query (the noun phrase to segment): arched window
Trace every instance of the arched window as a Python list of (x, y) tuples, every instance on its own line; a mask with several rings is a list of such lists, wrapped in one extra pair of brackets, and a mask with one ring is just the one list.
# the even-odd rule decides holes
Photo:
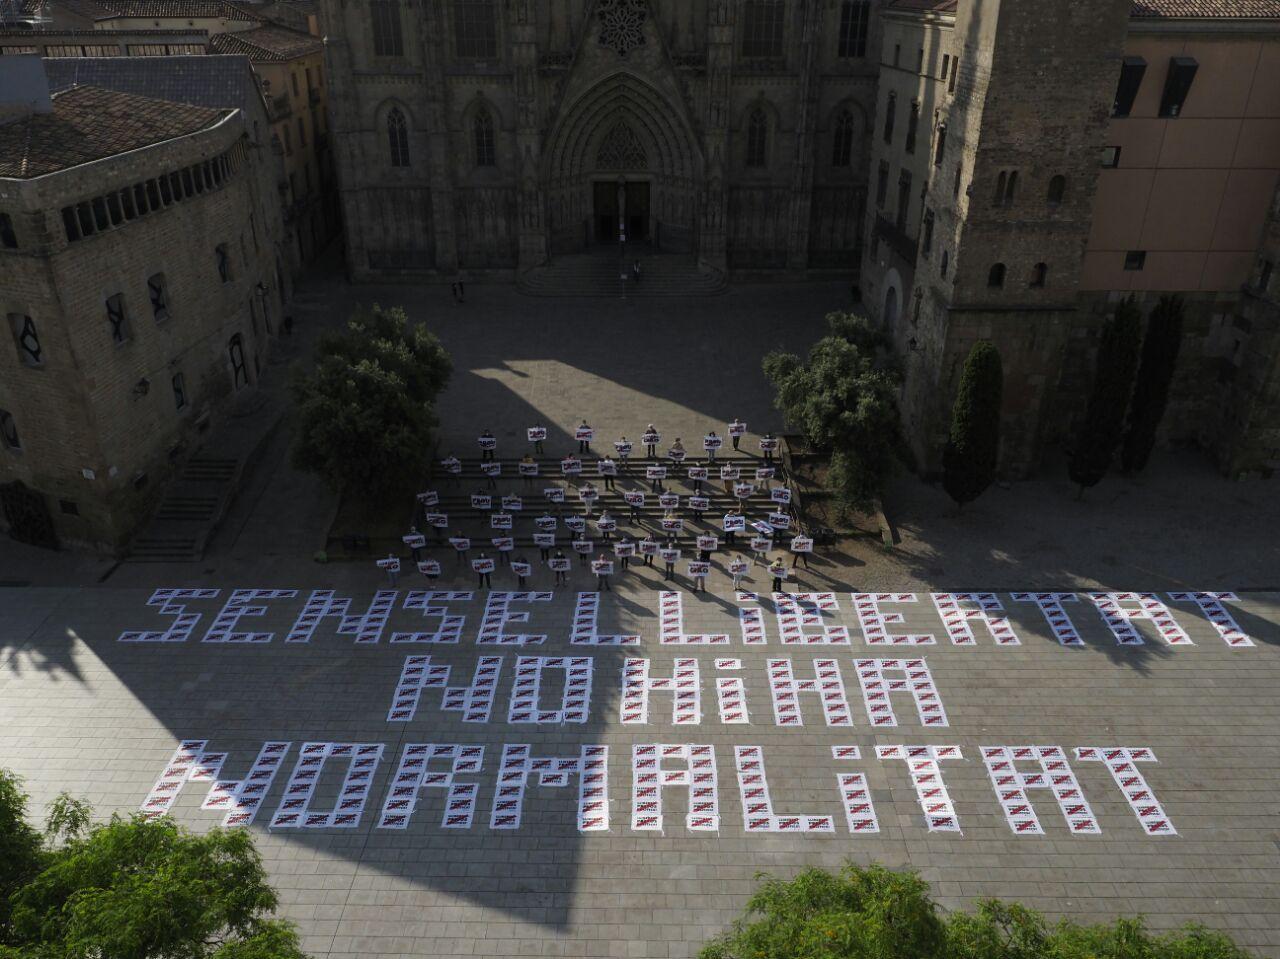
[(1034, 288), (1041, 288), (1046, 286), (1048, 269), (1047, 264), (1043, 262), (1038, 262), (1033, 268), (1030, 283), (1029, 285)]
[(940, 276), (945, 279), (947, 276), (949, 264), (949, 252), (944, 249), (941, 259)]
[(1050, 205), (1058, 205), (1062, 203), (1065, 195), (1066, 183), (1066, 178), (1062, 175), (1054, 175), (1049, 182), (1047, 201)]
[(491, 113), (487, 108), (483, 107), (477, 111), (473, 123), (473, 131), (476, 167), (496, 166), (496, 160), (494, 140), (494, 127)]
[(751, 112), (748, 122), (746, 156), (746, 166), (751, 167), (766, 167), (768, 131), (768, 122), (763, 108), (756, 108)]
[(854, 134), (854, 119), (852, 113), (848, 110), (842, 110), (838, 116), (835, 124), (833, 142), (832, 166), (849, 168), (852, 163), (852, 153)]
[(1018, 181), (1018, 171), (1013, 171), (1009, 173), (1008, 183), (1004, 199), (1004, 206), (1011, 206), (1014, 202)]
[(387, 115), (387, 125), (391, 163), (392, 167), (406, 167), (410, 166), (410, 161), (406, 121), (403, 112), (397, 107), (393, 107)]
[(1018, 171), (1001, 171), (997, 179), (997, 184), (993, 202), (993, 206), (1011, 206), (1014, 200), (1018, 181)]
[(997, 263), (992, 265), (989, 271), (987, 285), (992, 288), (1002, 288), (1004, 283), (1006, 270), (1005, 264), (1001, 263)]

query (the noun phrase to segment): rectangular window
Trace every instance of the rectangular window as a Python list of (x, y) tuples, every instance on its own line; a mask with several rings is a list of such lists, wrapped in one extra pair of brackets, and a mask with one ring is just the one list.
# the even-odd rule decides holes
[(185, 381), (182, 373), (178, 372), (173, 375), (171, 382), (175, 405), (175, 409), (179, 411), (183, 410), (187, 405), (187, 399), (185, 393)]
[(282, 127), (285, 151), (286, 156), (291, 156), (293, 151), (291, 131), (287, 123)]
[(91, 201), (95, 225), (98, 230), (105, 230), (109, 228), (110, 222), (104, 197), (96, 197)]
[(134, 200), (134, 190), (131, 188), (126, 188), (120, 192), (119, 196), (125, 219), (131, 221), (138, 216)]
[(1101, 165), (1105, 168), (1114, 168), (1118, 167), (1118, 162), (1121, 150), (1120, 146), (1104, 146), (1102, 150), (1101, 159)]
[(60, 498), (59, 503), (60, 512), (65, 515), (76, 516), (80, 515), (77, 502)]
[(892, 61), (892, 65), (897, 68), (900, 64), (901, 45), (895, 43)]
[(194, 186), (194, 182), (192, 170), (189, 166), (181, 171), (182, 193), (183, 197), (193, 197), (196, 193)]
[(296, 72), (291, 72), (291, 83), (293, 95), (296, 98), (300, 96), (298, 76)]
[(910, 109), (906, 136), (905, 149), (908, 154), (914, 154), (915, 150), (918, 131), (920, 111), (920, 105), (918, 101), (913, 101), (910, 105)]
[(123, 294), (114, 294), (106, 299), (105, 303), (110, 335), (113, 343), (119, 345), (128, 341), (130, 337), (126, 308)]
[(921, 255), (926, 259), (930, 258), (934, 227), (934, 213), (930, 210), (926, 210), (924, 217), (921, 244)]
[(467, 59), (494, 59), (497, 54), (496, 20), (493, 0), (455, 0), (453, 8), (456, 57)]
[(1198, 62), (1192, 57), (1171, 57), (1160, 107), (1159, 117), (1176, 118), (1181, 114), (1198, 68)]
[(883, 139), (886, 144), (891, 144), (895, 125), (896, 107), (896, 95), (892, 90), (887, 95), (883, 133)]
[(948, 77), (948, 74), (950, 62), (950, 54), (944, 54), (942, 60), (942, 65), (940, 79), (945, 81)]
[(0, 246), (10, 249), (16, 249), (18, 245), (15, 233), (13, 229), (11, 219), (8, 214), (0, 213)]
[(1146, 71), (1147, 63), (1143, 57), (1126, 56), (1123, 61), (1121, 72), (1113, 105), (1112, 115), (1116, 117), (1125, 117), (1129, 116)]
[(843, 0), (841, 7), (841, 15), (838, 42), (838, 57), (843, 58), (860, 58), (865, 56), (870, 5), (868, 0)]
[(947, 129), (946, 123), (940, 123), (937, 129), (934, 162), (934, 166), (941, 166), (945, 157), (945, 152)]
[(75, 242), (79, 240), (81, 236), (74, 209), (73, 207), (66, 207), (61, 210), (64, 227), (67, 236), (68, 242)]
[(305, 122), (303, 117), (297, 117), (297, 127), (299, 144), (301, 147), (305, 147), (307, 142)]
[(956, 85), (959, 61), (958, 55), (952, 62), (950, 78), (948, 85), (948, 90), (950, 93), (954, 93)]
[(115, 193), (107, 195), (106, 200), (112, 226), (120, 226), (124, 221), (124, 215), (119, 200), (119, 195)]
[(918, 51), (916, 72), (921, 75), (923, 74), (924, 58), (924, 48), (920, 47)]
[(156, 322), (161, 322), (169, 318), (169, 312), (167, 304), (167, 291), (165, 275), (161, 273), (157, 273), (148, 278), (147, 282), (149, 298), (153, 312), (153, 316)]
[(1127, 271), (1139, 271), (1143, 270), (1145, 263), (1146, 251), (1128, 251), (1125, 256), (1124, 269)]
[(912, 178), (909, 171), (904, 170), (900, 174), (898, 193), (898, 205), (896, 213), (896, 224), (899, 231), (905, 231), (908, 220)]
[(883, 209), (886, 200), (890, 169), (889, 165), (887, 161), (881, 160), (879, 164), (876, 193), (876, 205), (878, 209)]
[(783, 28), (785, 5), (783, 0), (745, 0), (743, 8), (742, 56), (746, 58), (777, 58), (782, 56)]
[(403, 56), (403, 44), (400, 14), (398, 0), (373, 0), (370, 6), (373, 39), (374, 55), (380, 57)]

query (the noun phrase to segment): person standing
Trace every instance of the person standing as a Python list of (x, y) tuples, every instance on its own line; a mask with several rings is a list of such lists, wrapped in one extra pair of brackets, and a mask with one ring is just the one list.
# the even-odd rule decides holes
[(657, 439), (660, 435), (653, 424), (651, 423), (647, 425), (645, 432), (645, 440), (647, 451), (647, 457), (652, 459), (656, 457)]
[(637, 258), (632, 265), (632, 273), (634, 282), (638, 284), (641, 278), (641, 266), (640, 262)]
[(767, 432), (762, 439), (761, 445), (764, 463), (772, 463), (777, 440), (771, 432)]
[[(590, 438), (579, 438), (579, 454), (590, 454)], [(578, 430), (585, 430), (589, 431), (591, 428), (585, 419), (583, 419)]]
[(461, 530), (457, 530), (451, 540), (452, 545), (454, 545), (456, 556), (456, 562), (459, 566), (465, 563), (469, 547), (469, 540), (463, 534)]
[(691, 570), (692, 578), (694, 583), (693, 592), (706, 592), (706, 585), (707, 567), (700, 563)]
[(418, 543), (419, 532), (416, 526), (410, 526), (409, 536), (413, 541), (411, 548), (412, 561), (415, 563), (420, 562), (423, 546)]
[(658, 545), (651, 532), (646, 532), (645, 536), (640, 545), (640, 550), (643, 557), (643, 565), (647, 567), (653, 567), (653, 560), (657, 550)]
[[(798, 549), (792, 548), (793, 558), (792, 569), (796, 568), (798, 563), (803, 563), (805, 569), (809, 571), (808, 553), (808, 549)], [(796, 541), (793, 538), (793, 543)]]
[(526, 587), (527, 576), (526, 571), (530, 568), (526, 558), (523, 554), (511, 561), (512, 569), (517, 572), (518, 586), (519, 590)]
[(726, 544), (732, 546), (736, 544), (736, 539), (737, 533), (736, 529), (737, 521), (743, 518), (743, 514), (739, 505), (734, 505), (724, 517), (724, 525)]
[(536, 467), (536, 463), (531, 454), (526, 453), (520, 462), (520, 470), (523, 486), (526, 490), (531, 488), (535, 477), (532, 471), (527, 469), (529, 467)]
[(597, 592), (611, 591), (610, 582), (610, 575), (606, 570), (609, 562), (604, 553), (601, 553), (593, 565), (597, 574)]
[(593, 505), (598, 496), (598, 491), (588, 479), (579, 490), (579, 494), (580, 498), (583, 503), (586, 515), (591, 517), (593, 510)]
[(728, 424), (728, 430), (731, 438), (733, 450), (739, 452), (741, 436), (746, 432), (746, 424), (738, 418), (735, 418), (732, 422)]
[[(567, 585), (567, 570), (563, 568), (567, 563), (557, 563), (557, 567), (554, 571), (555, 577), (555, 585)], [(557, 549), (555, 553), (554, 559), (558, 561), (567, 560), (561, 549)]]
[(387, 574), (389, 583), (393, 587), (397, 585), (399, 570), (399, 562), (394, 553), (390, 553), (383, 564)]
[(621, 470), (625, 474), (628, 470), (628, 459), (632, 451), (632, 445), (624, 435), (615, 444), (615, 450), (618, 456)]
[(769, 571), (772, 577), (772, 591), (775, 593), (783, 592), (783, 582), (787, 574), (787, 570), (784, 562), (781, 556), (774, 558), (769, 567)]
[(544, 441), (542, 437), (545, 435), (545, 428), (539, 422), (531, 428), (531, 432), (535, 432), (536, 437), (533, 441), (534, 447), (534, 453), (537, 455), (543, 455), (544, 451)]
[(610, 458), (606, 455), (598, 464), (598, 469), (603, 478), (603, 484), (606, 491), (614, 491), (615, 473), (617, 464)]
[(707, 455), (709, 463), (714, 463), (716, 456), (719, 442), (719, 438), (713, 429), (707, 436), (704, 441), (704, 445)]
[(462, 465), (460, 460), (452, 454), (441, 461), (441, 466), (445, 471), (451, 485), (456, 486), (460, 486), (460, 477), (462, 470)]
[(482, 564), (486, 564), (488, 560), (487, 554), (481, 550), (476, 562), (475, 566), (478, 577), (478, 589), (487, 588), (491, 588), (491, 572)]
[(638, 525), (640, 522), (640, 510), (644, 504), (644, 500), (643, 493), (637, 492), (625, 494), (630, 497), (627, 502), (630, 510), (629, 519), (630, 523)]
[[(692, 480), (693, 495), (698, 495), (701, 493), (703, 486), (703, 480), (700, 473)], [(697, 468), (696, 465), (690, 467), (690, 472)]]
[(635, 547), (634, 543), (627, 534), (623, 533), (620, 538), (615, 550), (622, 571), (628, 570), (630, 559), (634, 553)]
[(609, 543), (612, 537), (612, 529), (616, 524), (606, 508), (603, 508), (601, 514), (597, 521), (597, 528), (601, 535), (602, 542)]
[(741, 590), (741, 581), (749, 567), (745, 559), (739, 558), (734, 559), (729, 565), (728, 569), (732, 577), (732, 586), (735, 591)]
[(676, 564), (679, 558), (679, 553), (676, 539), (674, 536), (669, 538), (664, 548), (664, 553), (663, 557), (665, 565), (664, 580), (671, 580), (674, 576)]

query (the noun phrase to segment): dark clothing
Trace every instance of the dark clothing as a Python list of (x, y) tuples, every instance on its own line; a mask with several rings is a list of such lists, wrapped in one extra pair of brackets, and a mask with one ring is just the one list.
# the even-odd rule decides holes
[(772, 580), (772, 592), (783, 592), (783, 578), (779, 576), (774, 576)]
[(491, 588), (491, 574), (489, 573), (480, 572), (478, 575), (478, 588)]

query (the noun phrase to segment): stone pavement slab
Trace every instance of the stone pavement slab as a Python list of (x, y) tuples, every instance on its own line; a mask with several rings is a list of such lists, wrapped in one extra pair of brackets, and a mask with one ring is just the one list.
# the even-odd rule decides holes
[[(269, 642), (205, 642), (230, 594), (176, 600), (201, 617), (183, 642), (119, 642), (122, 633), (171, 627), (146, 587), (0, 591), (0, 762), (25, 776), (38, 808), (65, 789), (92, 801), (101, 815), (142, 808), (183, 745), (225, 757), (214, 778), (240, 782), (267, 742), (289, 743), (251, 824), (288, 917), (297, 921), (314, 956), (514, 955), (687, 956), (739, 914), (760, 870), (788, 875), (809, 864), (835, 869), (846, 858), (920, 869), (946, 908), (967, 908), (977, 896), (1012, 897), (1053, 914), (1092, 919), (1142, 912), (1161, 930), (1193, 918), (1229, 932), (1263, 956), (1280, 956), (1280, 880), (1273, 791), (1280, 776), (1280, 593), (1242, 592), (1218, 609), (1160, 595), (1117, 598), (1119, 610), (1145, 609), (1155, 619), (1104, 619), (1106, 602), (1080, 596), (1060, 602), (1080, 643), (1065, 646), (1038, 603), (997, 592), (987, 618), (968, 616), (973, 642), (927, 594), (852, 597), (850, 584), (809, 600), (679, 592), (679, 615), (657, 589), (630, 589), (603, 597), (594, 629), (579, 622), (578, 637), (637, 635), (637, 645), (570, 643), (584, 609), (575, 590), (534, 602), (491, 594), (433, 598), (440, 613), (405, 607), (410, 588), (402, 585), (384, 624), (365, 616), (375, 593), (311, 578), (293, 581), (297, 596), (250, 600), (263, 614), (240, 616), (230, 631), (273, 633)], [(449, 669), (448, 687), (470, 687), (482, 657), (501, 657), (487, 721), (466, 722), (440, 684), (416, 688), (411, 655)], [(326, 617), (307, 642), (289, 642), (312, 590), (336, 585), (366, 629), (363, 643)], [(334, 744), (299, 815), (327, 815), (343, 800), (365, 802), (353, 826), (271, 824), (308, 790), (305, 744)], [(404, 829), (382, 825), (387, 800), (415, 743), (444, 747), (425, 767), (429, 785), (414, 789)], [(200, 808), (212, 784), (184, 769), (171, 813), (196, 830), (222, 822), (224, 811)], [(540, 644), (477, 643), (486, 608), (506, 619), (502, 632), (547, 637)], [(435, 631), (446, 615), (465, 617), (456, 642), (394, 642), (394, 633)], [(563, 666), (590, 663), (590, 703), (577, 713)], [(579, 794), (584, 747), (608, 747), (603, 769), (587, 783), (608, 798)], [(514, 688), (518, 656), (551, 659), (523, 664), (538, 703), (529, 711)], [(648, 693), (623, 688), (628, 659), (648, 660)], [(350, 776), (361, 745), (370, 750), (368, 790)], [(442, 825), (470, 802), (469, 783), (476, 792), (469, 827)], [(412, 716), (389, 722), (395, 691), (412, 701)], [(902, 634), (932, 637), (922, 646), (877, 641)], [(484, 747), (478, 766), (453, 763), (469, 747)], [(518, 827), (496, 828), (498, 818), (518, 809)], [(725, 643), (689, 643), (689, 636), (726, 636)], [(791, 817), (820, 830), (790, 833)], [(509, 746), (529, 745), (531, 768)]]

